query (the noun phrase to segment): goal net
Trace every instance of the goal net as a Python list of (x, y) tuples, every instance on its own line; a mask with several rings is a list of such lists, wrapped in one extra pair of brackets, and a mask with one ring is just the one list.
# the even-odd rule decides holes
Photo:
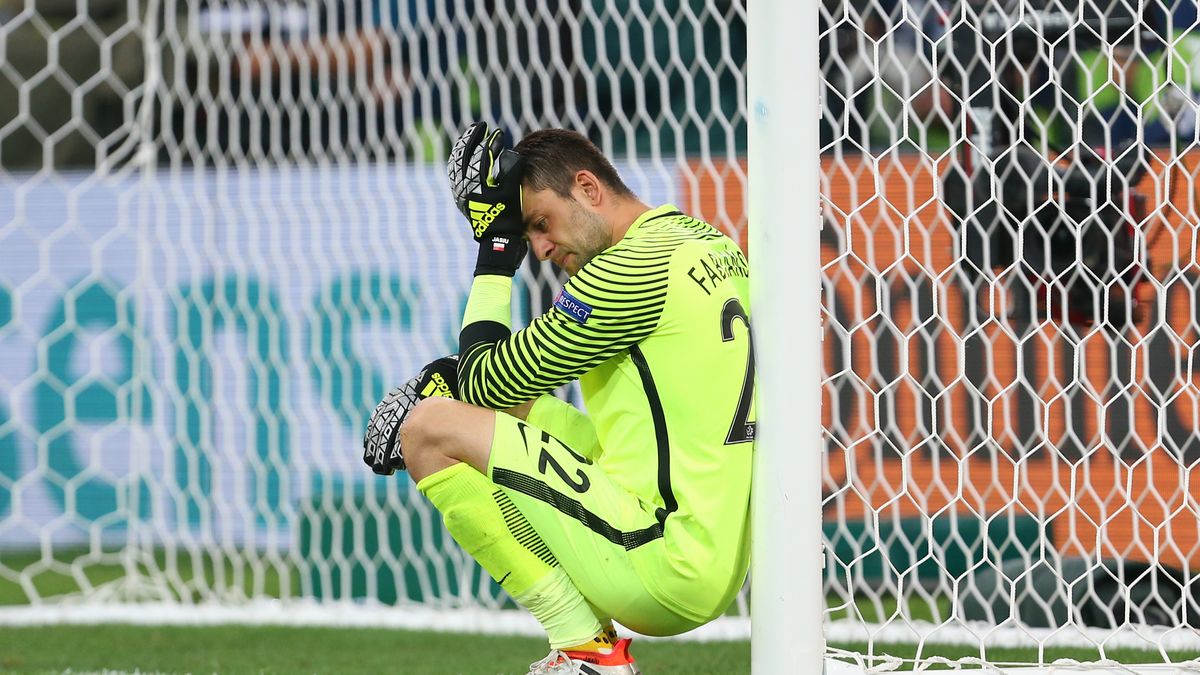
[[(969, 663), (1075, 660), (1178, 663), (1195, 657), (1199, 598), (1192, 567), (1199, 562), (1197, 490), (1190, 473), (1200, 455), (1193, 350), (1196, 340), (1196, 177), (1197, 45), (1195, 3), (1124, 0), (915, 2), (845, 0), (822, 7), (822, 165), (826, 471), (824, 487), (828, 640), (866, 644), (915, 642), (917, 663), (948, 656), (931, 644), (962, 643)], [(1122, 657), (1124, 647), (1148, 651)]]
[[(703, 215), (745, 240), (740, 204), (744, 190), (745, 7), (743, 3), (507, 0), (295, 1), (287, 0), (0, 2), (0, 421), (0, 598), (2, 621), (172, 620), (367, 621), (412, 627), (511, 631), (537, 628), (451, 540), (431, 506), (404, 476), (377, 478), (360, 462), (366, 419), (380, 398), (430, 360), (454, 351), (476, 252), (450, 199), (444, 164), (453, 140), (475, 119), (497, 124), (514, 140), (537, 128), (560, 126), (584, 131), (611, 157), (631, 188), (646, 199)], [(516, 325), (548, 309), (561, 282), (552, 266), (530, 263), (517, 275)], [(717, 632), (746, 637), (745, 600)]]
[[(406, 479), (373, 477), (359, 461), (365, 418), (388, 388), (454, 347), (474, 254), (449, 199), (443, 164), (451, 141), (470, 120), (488, 119), (514, 136), (555, 125), (586, 132), (648, 203), (672, 202), (746, 243), (746, 3), (742, 0), (188, 0), (92, 0), (86, 3), (0, 2), (0, 421), (0, 604), (0, 622), (181, 619), (341, 622), (523, 632), (533, 625), (443, 531), (438, 516)], [(1200, 508), (1189, 471), (1200, 457), (1200, 396), (1192, 375), (1200, 283), (1196, 266), (1196, 121), (1200, 49), (1194, 4), (1181, 0), (820, 0), (821, 103), (825, 592), (827, 640), (860, 667), (897, 668), (899, 661), (1045, 665), (1057, 659), (1181, 663), (1200, 655), (1200, 592), (1190, 569), (1200, 552)], [(517, 324), (548, 308), (561, 279), (550, 265), (529, 264), (518, 274)], [(747, 637), (747, 593), (705, 635)]]

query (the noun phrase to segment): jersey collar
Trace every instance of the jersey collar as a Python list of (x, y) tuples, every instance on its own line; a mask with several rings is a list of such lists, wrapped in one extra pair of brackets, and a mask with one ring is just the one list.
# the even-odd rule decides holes
[(664, 205), (651, 209), (641, 214), (632, 224), (625, 234), (624, 238), (629, 238), (637, 236), (642, 226), (649, 221), (664, 216), (677, 213), (681, 213), (678, 207), (672, 204), (664, 204)]

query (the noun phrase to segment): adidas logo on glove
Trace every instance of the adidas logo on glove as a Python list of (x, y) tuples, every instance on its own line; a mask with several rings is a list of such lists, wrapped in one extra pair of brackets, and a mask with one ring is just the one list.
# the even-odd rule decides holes
[(440, 373), (433, 373), (431, 379), (421, 393), (421, 397), (440, 397), (453, 398), (450, 388), (448, 384)]
[(480, 238), (486, 230), (499, 215), (505, 210), (505, 203), (499, 203), (492, 205), (479, 202), (470, 202), (469, 206), (471, 213), (471, 220), (475, 236)]

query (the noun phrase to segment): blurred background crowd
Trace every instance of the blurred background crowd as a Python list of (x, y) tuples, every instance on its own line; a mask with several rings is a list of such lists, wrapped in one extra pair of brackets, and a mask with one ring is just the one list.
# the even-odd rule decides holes
[[(532, 128), (550, 123), (579, 128), (599, 139), (607, 125), (622, 124), (621, 133), (612, 134), (612, 151), (670, 155), (681, 145), (693, 152), (744, 153), (745, 133), (736, 102), (744, 93), (745, 30), (744, 3), (739, 0), (683, 0), (683, 15), (640, 0), (317, 0), (194, 0), (184, 3), (131, 0), (0, 0), (0, 166), (6, 169), (89, 168), (102, 161), (121, 162), (151, 135), (161, 162), (210, 163), (226, 156), (262, 162), (386, 158), (427, 159), (435, 137), (444, 137), (470, 118), (490, 118), (514, 128)], [(614, 66), (588, 73), (571, 64), (599, 62)], [(697, 72), (700, 62), (721, 63), (718, 72)], [(654, 75), (643, 84), (629, 74), (649, 69)], [(488, 64), (486, 73), (468, 71), (469, 62)], [(523, 110), (523, 120), (505, 116), (504, 110)]]
[[(194, 0), (184, 3), (138, 0), (0, 0), (0, 167), (9, 170), (87, 168), (124, 162), (146, 145), (164, 162), (206, 164), (230, 157), (262, 163), (355, 158), (429, 160), (434, 144), (470, 118), (490, 118), (517, 130), (555, 124), (582, 129), (616, 153), (671, 157), (678, 147), (693, 155), (744, 155), (746, 133), (736, 101), (745, 96), (745, 0), (565, 0), (549, 3), (544, 0)], [(947, 81), (957, 67), (945, 52), (945, 37), (963, 0), (821, 0), (821, 67), (827, 84), (821, 128), (824, 151), (942, 150), (949, 146), (957, 99)], [(1047, 136), (1073, 117), (1082, 103), (1091, 143), (1108, 136), (1118, 143), (1140, 133), (1150, 145), (1195, 136), (1195, 104), (1200, 81), (1200, 36), (1191, 35), (1198, 13), (1193, 0), (1170, 0), (1148, 10), (1137, 46), (1086, 50), (1070, 64), (1071, 72), (1052, 74), (1045, 66), (1025, 73)], [(1052, 87), (1037, 88), (1053, 76), (1062, 77), (1075, 100), (1067, 105)], [(489, 68), (485, 73), (467, 71), (473, 53)], [(587, 71), (567, 64), (605, 64)]]

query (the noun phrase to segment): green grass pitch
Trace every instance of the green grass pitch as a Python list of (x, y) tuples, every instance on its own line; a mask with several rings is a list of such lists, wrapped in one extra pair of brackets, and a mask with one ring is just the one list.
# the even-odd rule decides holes
[[(261, 673), (397, 674), (410, 675), (506, 675), (527, 673), (529, 663), (544, 657), (549, 650), (543, 639), (394, 631), (378, 629), (343, 629), (227, 626), (198, 628), (113, 626), (109, 625), (0, 629), (0, 672), (27, 673), (103, 672), (256, 674)], [(635, 654), (647, 675), (673, 673), (721, 674), (749, 673), (750, 650), (748, 642), (706, 643), (635, 641)]]
[[(0, 627), (0, 673), (83, 673), (87, 672), (166, 673), (393, 673), (401, 675), (484, 675), (526, 673), (528, 664), (543, 657), (549, 649), (543, 639), (367, 629), (297, 628), (272, 626), (172, 627), (102, 626)], [(698, 674), (733, 675), (750, 672), (750, 645), (745, 641), (707, 643), (636, 640), (634, 652), (646, 675)], [(80, 552), (64, 554), (57, 569), (42, 569), (37, 566), (40, 553), (0, 553), (0, 563), (11, 570), (27, 571), (38, 595), (46, 599), (83, 591), (77, 579), (62, 571)], [(24, 587), (0, 574), (0, 606), (26, 605), (30, 600)], [(991, 661), (1037, 663), (1040, 654), (1034, 649), (991, 650), (986, 654)], [(217, 570), (207, 560), (198, 568), (185, 559), (177, 567), (183, 579), (212, 581)], [(971, 647), (926, 645), (922, 655), (955, 658), (981, 656)], [(88, 583), (101, 584), (121, 578), (121, 566), (93, 564), (88, 566)], [(1161, 663), (1161, 656), (1153, 652), (1109, 652), (1107, 656), (1125, 663)], [(1100, 658), (1096, 650), (1052, 650), (1041, 656), (1048, 662), (1062, 657), (1088, 661)], [(914, 645), (875, 645), (875, 651), (909, 659), (916, 655)], [(919, 604), (904, 607), (902, 614), (915, 619), (933, 619), (933, 608)], [(283, 581), (270, 574), (262, 583), (264, 595), (278, 597)], [(865, 601), (858, 608), (864, 617), (875, 620), (878, 611)], [(1173, 662), (1200, 658), (1200, 653), (1172, 653)], [(897, 611), (895, 601), (887, 601), (881, 611), (887, 617)], [(866, 645), (836, 644), (843, 649), (865, 653)], [(949, 600), (938, 599), (942, 616), (949, 611)], [(226, 565), (224, 578), (232, 578), (234, 570)], [(832, 619), (846, 615), (835, 611)]]
[[(406, 675), (521, 675), (527, 671), (527, 664), (544, 656), (548, 648), (542, 639), (396, 631), (380, 629), (345, 629), (229, 626), (196, 628), (105, 625), (0, 629), (0, 673), (79, 673), (96, 672), (261, 674), (266, 673), (346, 674), (391, 673)], [(744, 641), (706, 643), (650, 641), (635, 641), (635, 653), (646, 675), (734, 675), (750, 673), (750, 645)], [(1036, 662), (1036, 650), (988, 650), (992, 661)], [(979, 655), (969, 647), (926, 647), (925, 655), (935, 654), (951, 658)], [(1066, 657), (1081, 660), (1095, 660), (1098, 655), (1090, 650), (1055, 650), (1046, 654), (1049, 660)], [(1147, 651), (1109, 654), (1127, 663), (1151, 663), (1159, 659)], [(882, 647), (876, 649), (901, 657), (913, 657), (914, 646)], [(1200, 654), (1177, 654), (1174, 659), (1195, 658)], [(865, 650), (865, 645), (839, 645), (844, 648)]]

